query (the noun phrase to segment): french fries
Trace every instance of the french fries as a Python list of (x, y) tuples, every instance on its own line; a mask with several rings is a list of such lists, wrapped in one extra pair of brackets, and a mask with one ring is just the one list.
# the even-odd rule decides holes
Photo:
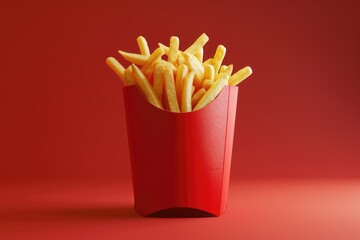
[(113, 57), (108, 57), (106, 60), (106, 64), (118, 75), (125, 85), (132, 85), (125, 81), (125, 68)]
[(177, 37), (171, 37), (170, 40), (169, 50), (168, 57), (168, 62), (175, 64), (177, 58), (179, 46), (179, 38)]
[(141, 69), (142, 72), (146, 72), (148, 69), (152, 64), (154, 62), (160, 59), (161, 59), (162, 55), (166, 54), (165, 53), (165, 51), (160, 47), (158, 48), (148, 57), (147, 61), (146, 61)]
[(204, 87), (207, 91), (209, 89), (214, 82), (214, 80), (212, 79), (205, 79), (203, 82), (203, 89)]
[(224, 86), (228, 84), (229, 76), (225, 74), (223, 74), (214, 83), (207, 91), (202, 97), (199, 101), (194, 108), (194, 110), (197, 110), (204, 107), (208, 104), (220, 93)]
[(233, 75), (230, 77), (229, 81), (229, 85), (234, 86), (238, 84), (244, 80), (252, 74), (252, 69), (248, 66), (241, 69)]
[(154, 79), (153, 83), (154, 81), (153, 88), (155, 93), (159, 100), (162, 100), (164, 85), (162, 74), (164, 67), (164, 65), (160, 64), (158, 64), (155, 68)]
[(163, 72), (163, 76), (165, 85), (165, 89), (167, 97), (169, 107), (171, 112), (180, 112), (180, 111), (176, 94), (175, 84), (174, 81), (172, 69), (166, 68), (165, 69)]
[[(219, 45), (216, 50), (214, 55), (203, 62), (204, 52), (204, 47), (210, 38), (204, 33), (184, 51), (180, 51), (180, 42), (178, 37), (172, 36), (169, 42), (169, 46), (159, 43), (157, 48), (152, 52), (150, 50), (146, 40), (142, 35), (137, 38), (137, 42), (139, 49), (139, 53), (132, 53), (119, 50), (120, 55), (126, 60), (130, 62), (130, 66), (126, 68), (114, 58), (110, 57), (105, 60), (107, 64), (120, 78), (125, 86), (136, 85), (146, 99), (153, 105), (161, 109), (177, 113), (196, 111), (210, 104), (220, 93), (226, 85), (235, 86), (244, 80), (252, 74), (252, 69), (248, 66), (241, 69), (233, 74), (233, 65), (223, 65), (223, 61), (226, 53), (226, 49), (223, 45)], [(167, 56), (167, 60), (163, 59), (164, 54)]]
[(134, 53), (130, 53), (119, 50), (119, 52), (122, 56), (125, 59), (132, 63), (139, 65), (144, 65), (148, 59), (150, 57), (143, 55)]
[(135, 85), (135, 80), (134, 76), (132, 72), (131, 66), (129, 66), (124, 72), (124, 78), (125, 82), (129, 85)]
[(198, 90), (192, 97), (192, 106), (194, 107), (203, 96), (206, 92), (206, 89), (204, 88), (202, 88)]
[(201, 49), (194, 54), (194, 55), (199, 61), (201, 64), (203, 61), (203, 55), (204, 51), (203, 53), (203, 48), (199, 48)]
[(188, 69), (187, 65), (181, 63), (177, 69), (176, 80), (176, 90), (178, 101), (179, 102), (181, 102), (182, 91), (183, 87), (183, 83), (184, 79), (188, 73)]
[(188, 112), (192, 111), (192, 104), (191, 100), (193, 82), (195, 74), (192, 70), (185, 78), (184, 80), (182, 94), (181, 108), (181, 112)]
[(207, 79), (214, 80), (215, 73), (214, 66), (209, 64), (203, 64), (204, 68), (204, 79)]
[(213, 67), (214, 65), (215, 73), (217, 74), (221, 66), (221, 65), (226, 53), (226, 48), (222, 45), (220, 45), (218, 46), (213, 59), (212, 61)]
[(154, 92), (152, 87), (147, 79), (140, 69), (134, 64), (132, 64), (131, 67), (132, 67), (132, 71), (134, 75), (134, 79), (137, 86), (141, 89), (145, 96), (148, 101), (155, 106), (161, 109), (163, 109), (163, 106), (159, 99)]
[(146, 56), (150, 56), (150, 51), (146, 40), (143, 36), (139, 36), (137, 39), (137, 41), (139, 48), (141, 54)]
[(183, 56), (184, 56), (186, 65), (187, 65), (192, 72), (193, 70), (195, 74), (194, 81), (194, 86), (197, 87), (201, 86), (204, 75), (204, 69), (202, 65), (195, 56), (189, 53), (185, 52), (184, 51)]
[(222, 65), (224, 66), (221, 66), (219, 73), (224, 73), (230, 76), (231, 76), (233, 70), (233, 66), (232, 64), (228, 66)]
[(184, 51), (190, 54), (194, 54), (198, 51), (202, 49), (207, 42), (208, 42), (209, 38), (204, 32), (192, 45)]

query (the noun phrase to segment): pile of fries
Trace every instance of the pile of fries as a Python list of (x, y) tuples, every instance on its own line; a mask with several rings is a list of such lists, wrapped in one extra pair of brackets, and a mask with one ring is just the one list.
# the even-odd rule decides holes
[[(211, 103), (226, 85), (235, 86), (252, 74), (252, 69), (247, 66), (232, 74), (233, 70), (233, 65), (221, 65), (225, 56), (226, 49), (223, 45), (219, 45), (215, 53), (214, 57), (203, 61), (203, 47), (210, 40), (204, 32), (193, 44), (184, 51), (179, 50), (179, 38), (175, 36), (171, 37), (169, 46), (159, 43), (159, 47), (151, 53), (145, 38), (140, 36), (136, 39), (141, 53), (132, 53), (119, 51), (123, 58), (132, 63), (126, 70), (113, 56), (106, 59), (107, 64), (121, 79), (126, 86), (135, 85), (138, 87), (146, 99), (153, 105), (161, 109), (173, 112), (191, 112), (202, 108)], [(167, 60), (163, 59), (164, 55), (167, 55)]]

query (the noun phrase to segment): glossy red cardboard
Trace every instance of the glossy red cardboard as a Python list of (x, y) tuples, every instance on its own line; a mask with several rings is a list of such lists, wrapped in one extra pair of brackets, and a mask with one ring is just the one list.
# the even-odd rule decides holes
[(136, 87), (132, 86), (123, 88), (130, 156), (135, 202), (135, 210), (141, 215), (146, 216), (166, 209), (185, 208), (200, 210), (219, 217), (226, 210), (234, 131), (238, 88), (226, 86), (213, 102), (199, 110), (187, 113), (175, 113), (162, 110), (155, 107), (145, 100)]

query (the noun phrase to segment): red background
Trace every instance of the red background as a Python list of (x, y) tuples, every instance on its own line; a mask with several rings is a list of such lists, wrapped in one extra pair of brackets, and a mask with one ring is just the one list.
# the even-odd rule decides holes
[[(152, 50), (158, 42), (168, 44), (170, 35), (180, 36), (181, 47), (185, 48), (204, 31), (211, 38), (205, 49), (205, 56), (212, 56), (217, 45), (222, 44), (228, 48), (225, 64), (233, 63), (236, 69), (249, 65), (254, 69), (253, 76), (239, 86), (239, 97), (232, 172), (232, 178), (251, 177), (360, 177), (360, 105), (359, 56), (360, 52), (359, 15), (355, 6), (341, 1), (335, 2), (291, 3), (283, 2), (276, 3), (195, 2), (171, 3), (161, 2), (145, 3), (113, 1), (96, 4), (91, 2), (73, 3), (46, 1), (29, 3), (3, 3), (1, 9), (1, 103), (0, 177), (2, 181), (14, 181), (56, 178), (129, 178), (129, 164), (122, 98), (121, 81), (105, 65), (106, 56), (115, 56), (120, 60), (117, 50), (137, 51), (136, 37), (141, 34), (147, 38)], [(176, 9), (184, 10), (175, 14)]]
[(130, 184), (130, 170), (121, 83), (117, 76), (109, 70), (105, 63), (106, 56), (114, 56), (121, 60), (116, 50), (137, 51), (136, 37), (142, 35), (146, 37), (152, 50), (161, 42), (167, 44), (171, 35), (180, 36), (180, 47), (184, 50), (204, 31), (211, 39), (205, 48), (205, 57), (211, 57), (219, 43), (227, 47), (226, 64), (234, 63), (235, 70), (248, 65), (253, 68), (253, 75), (239, 86), (239, 94), (231, 180), (289, 178), (305, 179), (324, 178), (360, 178), (360, 22), (359, 7), (355, 1), (197, 1), (104, 1), (99, 2), (88, 1), (1, 1), (0, 6), (0, 180), (1, 186), (40, 182), (91, 182), (102, 181)]

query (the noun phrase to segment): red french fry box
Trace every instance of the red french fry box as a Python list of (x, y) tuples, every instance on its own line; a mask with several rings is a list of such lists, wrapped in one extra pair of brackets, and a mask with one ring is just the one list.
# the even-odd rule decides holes
[(238, 88), (233, 86), (226, 86), (218, 96), (207, 106), (196, 111), (185, 113), (175, 113), (162, 110), (149, 103), (134, 85), (123, 88), (124, 101), (132, 176), (135, 204), (135, 209), (141, 216), (148, 216), (163, 211), (175, 209), (189, 209), (207, 213), (213, 216), (219, 216), (225, 212), (227, 205), (227, 201), (236, 111)]

